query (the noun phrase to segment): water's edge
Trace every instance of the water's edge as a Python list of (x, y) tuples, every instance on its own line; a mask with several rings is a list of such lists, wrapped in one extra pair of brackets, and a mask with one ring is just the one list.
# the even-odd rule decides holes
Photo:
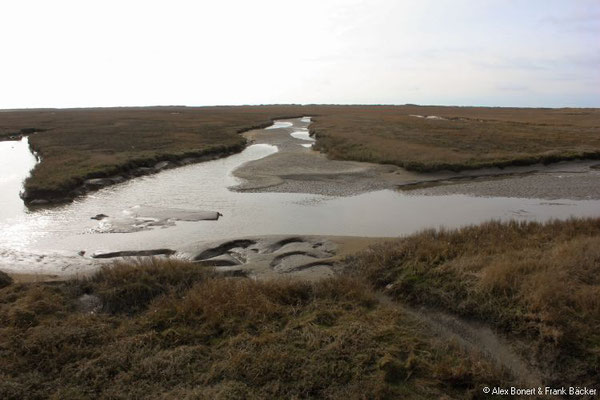
[[(559, 218), (599, 216), (600, 202), (596, 197), (589, 200), (560, 199), (549, 201), (538, 197), (520, 198), (501, 196), (480, 197), (462, 194), (438, 195), (423, 195), (395, 190), (388, 182), (386, 187), (335, 195), (322, 191), (306, 191), (316, 185), (319, 190), (333, 186), (347, 187), (355, 185), (358, 174), (353, 163), (342, 179), (331, 173), (334, 169), (323, 155), (303, 146), (306, 142), (305, 134), (311, 120), (293, 119), (267, 129), (248, 132), (254, 142), (239, 153), (210, 161), (176, 168), (163, 168), (161, 173), (138, 177), (103, 187), (68, 204), (29, 210), (17, 196), (25, 171), (18, 172), (21, 158), (34, 162), (32, 154), (23, 147), (21, 152), (8, 152), (6, 158), (14, 157), (1, 178), (8, 175), (11, 166), (15, 171), (11, 192), (0, 190), (0, 200), (10, 205), (0, 210), (0, 269), (14, 272), (70, 275), (89, 272), (100, 262), (93, 254), (146, 254), (158, 250), (179, 253), (188, 246), (197, 248), (200, 244), (244, 238), (255, 241), (268, 236), (279, 235), (284, 238), (341, 237), (381, 238), (402, 236), (430, 228), (455, 228), (491, 220), (546, 221)], [(250, 192), (231, 190), (241, 184), (239, 170), (250, 172), (259, 164), (269, 166), (275, 173), (284, 174), (287, 167), (300, 168), (299, 173), (284, 176), (286, 182), (270, 191)], [(598, 171), (586, 174), (574, 173), (561, 169), (559, 183), (576, 175), (597, 179)], [(365, 175), (362, 180), (370, 183), (375, 175)], [(305, 246), (312, 238), (289, 246)], [(292, 181), (298, 191), (288, 191)], [(324, 241), (316, 238), (313, 246)], [(518, 178), (506, 178), (515, 183)]]
[[(60, 190), (36, 190), (29, 188), (25, 185), (24, 189), (20, 195), (26, 205), (39, 207), (51, 204), (62, 204), (71, 202), (75, 199), (102, 188), (123, 182), (140, 176), (154, 174), (164, 170), (213, 160), (230, 156), (241, 152), (248, 146), (248, 142), (244, 140), (238, 144), (227, 146), (215, 146), (204, 150), (188, 152), (181, 154), (166, 154), (150, 159), (136, 159), (128, 160), (124, 165), (115, 165), (110, 167), (110, 172), (90, 174), (82, 178), (79, 182)], [(277, 117), (263, 123), (254, 125), (238, 130), (239, 135), (252, 130), (261, 129), (274, 125), (279, 119), (300, 118), (304, 116), (292, 116), (288, 117)], [(38, 163), (42, 162), (39, 154), (43, 154), (43, 149), (31, 149), (38, 159)], [(39, 129), (20, 136), (20, 138), (30, 134), (44, 131)], [(8, 137), (3, 140), (17, 140), (12, 137)]]

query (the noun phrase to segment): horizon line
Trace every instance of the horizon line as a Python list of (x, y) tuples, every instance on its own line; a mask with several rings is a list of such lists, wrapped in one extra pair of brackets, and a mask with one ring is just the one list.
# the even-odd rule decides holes
[(221, 104), (203, 105), (165, 104), (143, 105), (88, 106), (60, 107), (29, 107), (7, 108), (0, 108), (0, 112), (36, 111), (51, 110), (73, 110), (96, 109), (120, 109), (143, 108), (205, 108), (228, 107), (271, 107), (275, 106), (300, 107), (323, 106), (336, 106), (341, 107), (345, 106), (350, 107), (354, 106), (369, 107), (437, 107), (460, 108), (504, 108), (508, 109), (512, 108), (527, 109), (599, 109), (600, 106), (559, 106), (555, 107), (545, 106), (501, 106), (479, 105), (454, 105), (440, 104), (392, 103), (262, 103), (260, 104)]

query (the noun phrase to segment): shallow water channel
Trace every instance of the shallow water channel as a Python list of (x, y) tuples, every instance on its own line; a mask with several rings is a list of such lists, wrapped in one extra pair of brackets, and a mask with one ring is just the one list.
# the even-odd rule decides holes
[[(277, 153), (277, 146), (265, 144), (250, 145), (241, 153), (222, 159), (185, 166), (138, 178), (93, 192), (69, 204), (49, 208), (28, 210), (18, 196), (23, 180), (35, 164), (35, 158), (29, 151), (27, 140), (0, 142), (0, 270), (45, 273), (73, 273), (81, 270), (81, 260), (89, 260), (89, 255), (96, 251), (130, 250), (160, 248), (180, 248), (188, 243), (257, 235), (282, 234), (307, 234), (388, 237), (408, 234), (430, 227), (456, 227), (493, 219), (544, 220), (574, 216), (596, 216), (600, 214), (600, 200), (553, 200), (455, 195), (413, 195), (391, 190), (382, 190), (344, 197), (291, 193), (256, 193), (236, 192), (229, 189), (240, 182), (231, 172), (245, 163)], [(90, 218), (101, 213), (113, 218), (127, 217), (136, 207), (152, 207), (218, 211), (223, 215), (216, 221), (176, 221), (126, 233), (117, 233), (104, 221), (98, 221)], [(278, 121), (273, 127), (273, 134), (291, 134), (276, 128), (291, 126)], [(299, 145), (308, 143), (304, 131), (296, 134)]]

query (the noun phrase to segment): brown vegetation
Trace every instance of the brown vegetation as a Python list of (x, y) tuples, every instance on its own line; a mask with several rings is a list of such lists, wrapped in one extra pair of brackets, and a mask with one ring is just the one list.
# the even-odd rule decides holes
[[(395, 241), (388, 241), (347, 259), (346, 275), (314, 283), (281, 280), (264, 282), (220, 275), (196, 264), (165, 258), (115, 264), (86, 279), (46, 283), (10, 283), (0, 290), (0, 397), (8, 399), (37, 398), (416, 398), (480, 398), (482, 386), (512, 386), (519, 380), (486, 356), (435, 335), (416, 311), (406, 311), (403, 305), (422, 306), (487, 324), (507, 338), (542, 377), (543, 384), (553, 386), (574, 385), (593, 387), (600, 379), (600, 218), (546, 223), (493, 222), (451, 231), (428, 231)], [(398, 303), (384, 302), (374, 289), (384, 292)]]
[[(583, 158), (600, 158), (600, 109), (526, 109), (512, 108), (388, 106), (366, 107), (352, 106), (347, 108), (322, 111), (310, 128), (317, 138), (317, 147), (333, 158), (391, 164), (418, 171), (432, 171), (445, 169), (460, 170), (496, 166), (523, 165), (554, 162), (560, 160)], [(437, 116), (445, 119), (419, 118), (411, 115)]]
[(506, 223), (493, 222), (454, 231), (428, 231), (393, 242), (385, 242), (351, 259), (352, 269), (385, 291), (396, 300), (415, 305), (423, 305), (487, 323), (522, 344), (522, 354), (527, 355), (545, 374), (546, 384), (565, 385), (592, 385), (600, 382), (600, 244), (600, 219), (556, 221), (547, 224), (514, 222)]
[[(481, 357), (434, 338), (423, 325), (397, 307), (380, 304), (369, 287), (357, 279), (340, 277), (316, 283), (283, 281), (257, 282), (249, 279), (218, 277), (194, 264), (168, 260), (155, 260), (149, 263), (123, 264), (101, 271), (90, 279), (56, 283), (13, 284), (0, 290), (0, 399), (141, 398), (261, 399), (268, 398), (396, 398), (427, 399), (448, 396), (455, 398), (479, 397), (482, 386), (508, 382), (510, 378)], [(100, 305), (93, 313), (86, 305), (93, 299)]]
[[(224, 155), (242, 150), (246, 142), (238, 133), (243, 130), (268, 125), (275, 118), (309, 115), (315, 116), (311, 131), (317, 135), (317, 148), (328, 153), (332, 158), (395, 164), (412, 170), (429, 171), (444, 169), (458, 170), (462, 169), (550, 162), (567, 159), (600, 157), (600, 109), (535, 109), (456, 107), (388, 106), (290, 106), (203, 107), (199, 108), (175, 107), (8, 111), (0, 113), (0, 138), (16, 134), (33, 134), (30, 138), (31, 147), (41, 155), (42, 160), (25, 184), (25, 199), (59, 199), (76, 195), (73, 191), (86, 179), (116, 175), (141, 167), (153, 166), (160, 161), (215, 155)], [(410, 115), (439, 116), (446, 119), (418, 118)]]
[(238, 132), (254, 127), (262, 127), (270, 124), (274, 118), (290, 116), (289, 112), (299, 112), (291, 107), (215, 107), (197, 108), (175, 107), (50, 110), (14, 111), (0, 113), (0, 135), (39, 132), (30, 136), (30, 144), (42, 160), (25, 183), (25, 200), (40, 199), (57, 199), (73, 197), (71, 191), (81, 185), (85, 179), (107, 177), (129, 171), (139, 167), (150, 167), (161, 161), (173, 160), (210, 155), (223, 155), (241, 151), (245, 145), (245, 140)]

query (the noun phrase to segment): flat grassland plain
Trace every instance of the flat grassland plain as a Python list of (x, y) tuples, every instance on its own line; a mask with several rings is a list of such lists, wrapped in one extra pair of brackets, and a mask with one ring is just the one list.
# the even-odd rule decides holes
[[(581, 386), (594, 387), (600, 379), (600, 218), (546, 223), (492, 223), (450, 231), (429, 231), (378, 245), (346, 259), (343, 274), (314, 283), (286, 280), (255, 281), (247, 278), (218, 275), (195, 264), (174, 260), (149, 260), (106, 267), (91, 278), (50, 283), (12, 283), (7, 275), (0, 273), (0, 397), (4, 399), (87, 398), (125, 399), (140, 398), (262, 399), (267, 398), (393, 399), (484, 398), (483, 387)], [(465, 335), (467, 343), (445, 332), (451, 324), (434, 324), (423, 306), (449, 318), (466, 317), (472, 323), (494, 328), (510, 344), (484, 348), (476, 335)], [(511, 356), (507, 347), (517, 351), (521, 357)]]
[(411, 170), (426, 172), (448, 169), (455, 171), (498, 166), (525, 165), (580, 158), (600, 158), (600, 109), (560, 109), (406, 106), (376, 106), (370, 107), (350, 106), (344, 109), (333, 109), (316, 118), (310, 129), (317, 136), (317, 148), (327, 152), (331, 158), (392, 164)]
[(267, 126), (274, 119), (307, 115), (314, 117), (310, 129), (317, 139), (316, 149), (326, 152), (330, 158), (393, 164), (415, 171), (460, 170), (496, 166), (523, 165), (581, 158), (600, 158), (600, 109), (539, 109), (417, 106), (276, 106), (204, 107), (167, 107), (7, 111), (0, 113), (0, 138), (37, 132), (30, 136), (30, 145), (42, 159), (25, 183), (25, 200), (40, 199), (69, 199), (78, 194), (74, 190), (87, 179), (113, 176), (141, 167), (152, 166), (161, 161), (180, 160), (190, 157), (222, 156), (243, 150), (246, 142), (238, 133), (252, 128)]

